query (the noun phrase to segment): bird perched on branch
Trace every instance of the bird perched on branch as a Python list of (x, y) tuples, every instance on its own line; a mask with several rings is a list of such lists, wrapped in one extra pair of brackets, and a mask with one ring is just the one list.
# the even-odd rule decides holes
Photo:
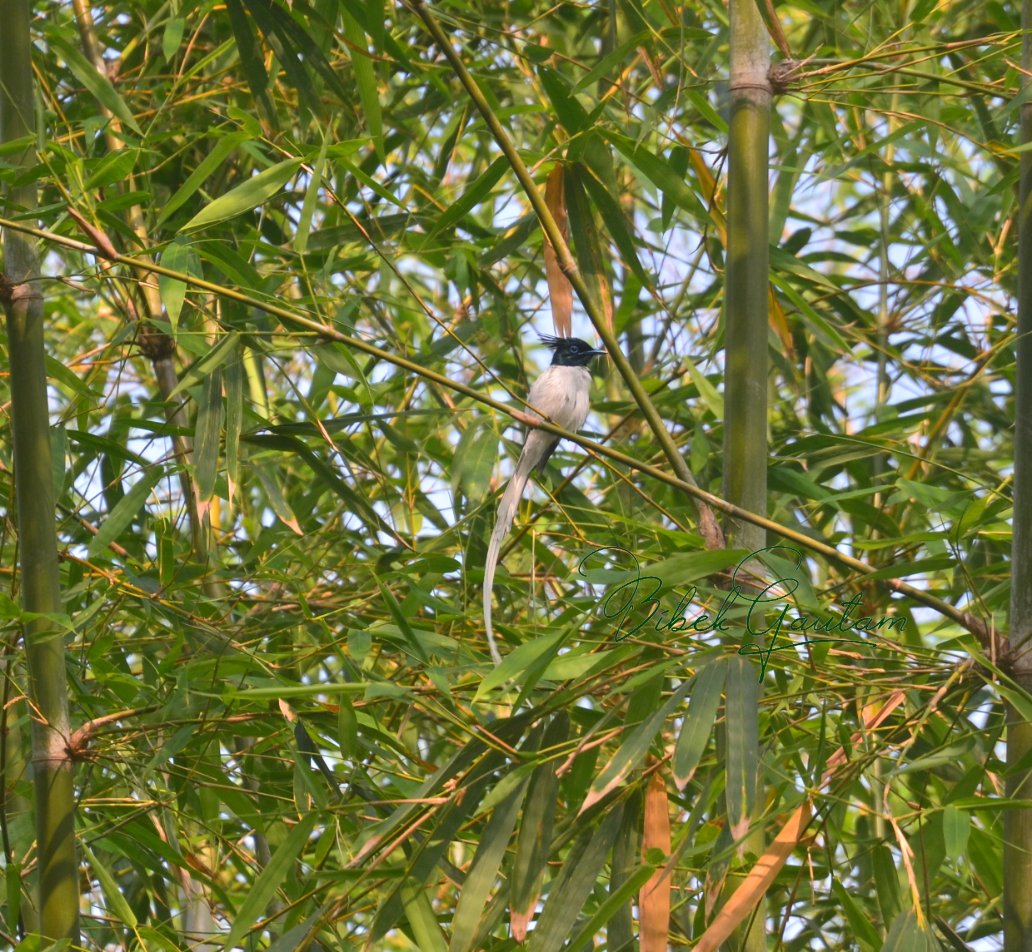
[[(554, 351), (551, 364), (534, 382), (528, 395), (528, 403), (533, 410), (561, 428), (574, 432), (582, 426), (588, 413), (591, 376), (587, 366), (595, 356), (604, 355), (606, 351), (593, 348), (580, 339), (541, 336), (540, 340)], [(534, 428), (529, 431), (515, 470), (501, 498), (487, 553), (483, 585), (483, 609), (488, 643), (494, 663), (499, 664), (502, 660), (493, 634), (491, 606), (494, 576), (502, 542), (510, 527), (532, 470), (536, 468), (540, 474), (561, 439), (546, 430)]]

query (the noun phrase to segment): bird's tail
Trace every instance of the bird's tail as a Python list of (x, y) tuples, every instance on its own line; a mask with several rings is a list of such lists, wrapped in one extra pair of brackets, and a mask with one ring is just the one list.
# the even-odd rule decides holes
[(502, 543), (512, 524), (521, 498), (534, 464), (531, 454), (524, 452), (519, 459), (516, 469), (501, 498), (487, 553), (484, 572), (483, 591), (483, 611), (487, 638), (492, 658), (496, 665), (501, 663), (501, 658), (494, 636), (492, 624), (492, 605), (493, 582)]

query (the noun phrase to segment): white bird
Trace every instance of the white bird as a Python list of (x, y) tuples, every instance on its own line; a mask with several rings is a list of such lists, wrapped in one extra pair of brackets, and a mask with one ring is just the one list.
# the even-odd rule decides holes
[[(536, 412), (561, 428), (575, 432), (582, 426), (588, 414), (591, 377), (588, 365), (593, 358), (606, 353), (577, 338), (544, 337), (540, 340), (554, 351), (551, 364), (534, 382), (528, 395), (528, 403)], [(532, 470), (537, 468), (539, 475), (558, 444), (560, 438), (545, 430), (534, 428), (529, 432), (514, 472), (501, 498), (488, 549), (483, 582), (483, 608), (487, 638), (492, 657), (496, 665), (502, 662), (493, 633), (491, 604), (494, 577), (502, 542), (512, 524), (522, 495)]]

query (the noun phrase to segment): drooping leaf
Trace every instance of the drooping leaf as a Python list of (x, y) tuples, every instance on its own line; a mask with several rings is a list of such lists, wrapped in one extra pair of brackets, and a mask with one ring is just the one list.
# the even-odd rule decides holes
[(47, 34), (47, 42), (59, 52), (74, 75), (102, 106), (124, 123), (138, 136), (142, 136), (143, 132), (131, 110), (111, 82), (107, 75), (98, 71), (73, 43), (69, 42), (65, 36), (56, 30), (50, 30)]
[[(672, 883), (670, 873), (665, 864), (658, 867), (642, 888), (639, 899), (640, 909), (640, 952), (666, 952), (670, 938), (670, 919)], [(669, 803), (665, 785), (660, 772), (656, 771), (652, 775), (645, 794), (643, 847), (646, 857), (650, 857), (655, 849), (668, 858), (671, 853), (671, 841)]]
[[(562, 270), (557, 253), (546, 236), (544, 243), (544, 258), (555, 336), (566, 337), (572, 336), (572, 312), (573, 290), (569, 279)], [(549, 175), (546, 183), (545, 196), (546, 205), (555, 221), (564, 240), (568, 237), (568, 222), (565, 198), (565, 171), (562, 165), (557, 164)]]
[(141, 476), (126, 493), (101, 524), (96, 535), (90, 541), (88, 551), (90, 558), (95, 557), (104, 551), (111, 543), (116, 541), (124, 530), (130, 525), (140, 512), (154, 487), (166, 475), (160, 466), (152, 465), (143, 471)]

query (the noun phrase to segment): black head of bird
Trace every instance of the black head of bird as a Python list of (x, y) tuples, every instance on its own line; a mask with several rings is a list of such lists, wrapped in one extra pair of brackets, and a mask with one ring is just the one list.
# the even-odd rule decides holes
[(548, 336), (541, 336), (540, 341), (553, 350), (553, 358), (551, 362), (552, 366), (588, 366), (593, 357), (606, 355), (606, 350), (592, 348), (589, 344), (579, 338), (560, 338)]

